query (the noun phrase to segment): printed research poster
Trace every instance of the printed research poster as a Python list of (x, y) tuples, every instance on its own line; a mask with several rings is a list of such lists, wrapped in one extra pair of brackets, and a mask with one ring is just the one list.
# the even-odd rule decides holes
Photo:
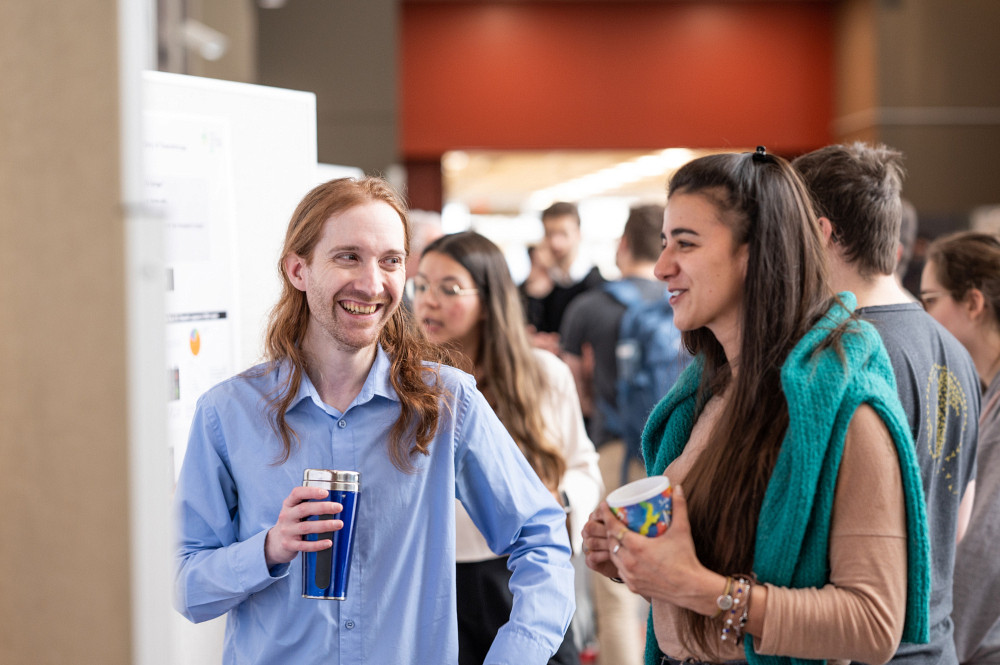
[(167, 293), (166, 298), (166, 379), (168, 387), (168, 438), (176, 477), (180, 470), (196, 401), (205, 390), (235, 373), (235, 347), (233, 317), (234, 287), (233, 256), (234, 213), (232, 163), (229, 124), (224, 118), (146, 112), (144, 142), (147, 201), (163, 214)]

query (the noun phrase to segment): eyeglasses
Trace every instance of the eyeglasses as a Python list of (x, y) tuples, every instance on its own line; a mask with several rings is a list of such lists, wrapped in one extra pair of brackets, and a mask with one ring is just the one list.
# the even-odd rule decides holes
[[(458, 283), (452, 281), (438, 282), (435, 287), (437, 294), (445, 298), (455, 298), (461, 296), (479, 294), (478, 288), (461, 288)], [(418, 296), (423, 296), (427, 294), (428, 290), (433, 286), (425, 280), (418, 278), (408, 279), (405, 286), (405, 293), (411, 300)]]

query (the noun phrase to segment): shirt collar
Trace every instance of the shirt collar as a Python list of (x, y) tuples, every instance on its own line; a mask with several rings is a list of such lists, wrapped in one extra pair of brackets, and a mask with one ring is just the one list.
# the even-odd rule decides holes
[[(378, 396), (399, 402), (398, 396), (390, 381), (391, 360), (379, 343), (376, 348), (376, 356), (362, 389), (348, 408), (367, 402)], [(317, 406), (325, 411), (333, 409), (322, 401), (315, 387), (307, 373), (303, 370), (297, 394), (289, 406), (289, 411), (303, 400), (308, 398)], [(289, 361), (285, 360), (282, 365), (281, 372), (289, 371)]]

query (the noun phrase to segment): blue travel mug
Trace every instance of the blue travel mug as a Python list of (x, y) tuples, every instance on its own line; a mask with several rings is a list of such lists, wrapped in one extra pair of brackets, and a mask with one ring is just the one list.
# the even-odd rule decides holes
[(360, 474), (356, 472), (318, 469), (305, 469), (302, 486), (323, 488), (328, 491), (327, 497), (319, 500), (340, 503), (343, 507), (342, 513), (334, 515), (310, 516), (308, 520), (320, 520), (339, 519), (343, 521), (343, 528), (337, 531), (306, 535), (305, 539), (310, 541), (332, 540), (332, 547), (318, 552), (303, 552), (303, 589), (302, 594), (303, 598), (345, 600), (353, 548)]

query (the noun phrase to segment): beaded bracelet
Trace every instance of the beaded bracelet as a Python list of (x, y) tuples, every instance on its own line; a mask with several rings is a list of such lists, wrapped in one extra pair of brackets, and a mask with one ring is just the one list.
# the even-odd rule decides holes
[[(730, 609), (725, 617), (720, 639), (727, 642), (731, 636), (736, 644), (740, 644), (742, 640), (742, 629), (745, 624), (748, 615), (749, 599), (752, 588), (750, 580), (742, 576), (733, 582), (735, 588)], [(743, 607), (743, 614), (740, 618), (736, 619), (741, 603)], [(737, 624), (734, 626), (734, 619)]]
[(740, 624), (741, 631), (748, 619), (753, 587), (755, 580), (751, 577), (748, 581), (748, 586), (747, 595), (745, 600), (743, 613), (740, 619)]
[(746, 596), (744, 600), (744, 606), (742, 614), (738, 622), (737, 630), (736, 643), (740, 644), (743, 642), (745, 626), (748, 620), (753, 587), (753, 578), (747, 580), (747, 589)]

